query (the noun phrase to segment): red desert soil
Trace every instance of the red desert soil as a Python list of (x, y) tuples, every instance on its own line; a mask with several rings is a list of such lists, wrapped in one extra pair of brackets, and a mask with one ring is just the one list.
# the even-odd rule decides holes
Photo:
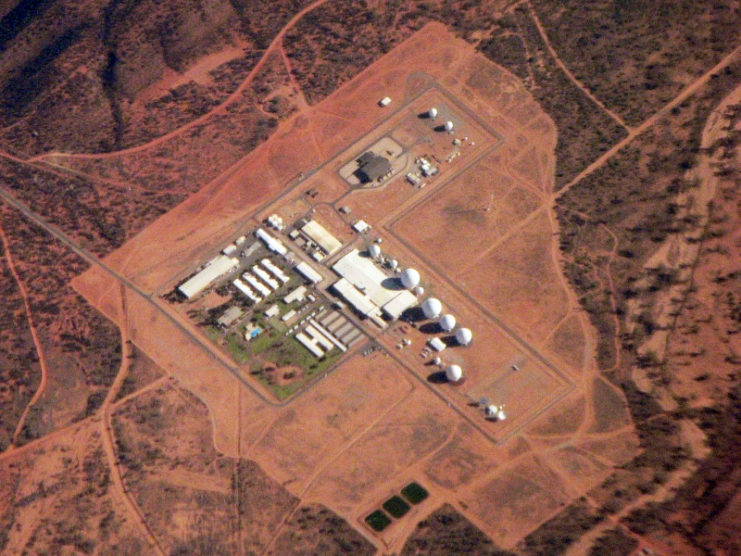
[[(421, 480), (431, 493), (430, 504), (460, 499), (458, 509), (501, 546), (509, 547), (566, 503), (604, 478), (610, 465), (600, 456), (602, 433), (588, 431), (594, 421), (588, 377), (594, 377), (591, 332), (558, 270), (548, 195), (552, 189), (554, 128), (516, 78), (487, 61), (438, 25), (430, 25), (317, 105), (283, 122), (271, 139), (238, 164), (106, 258), (106, 265), (129, 278), (126, 313), (132, 341), (181, 385), (202, 400), (211, 412), (215, 446), (229, 456), (253, 459), (296, 498), (335, 510), (378, 548), (400, 550), (414, 525), (429, 509), (420, 508), (378, 538), (361, 523), (368, 512), (405, 481)], [(394, 205), (393, 195), (385, 196), (386, 216), (371, 222), (387, 237), (388, 247), (437, 283), (442, 297), (484, 337), (489, 330), (495, 343), (481, 342), (480, 348), (450, 354), (470, 358), (471, 376), (462, 389), (437, 391), (411, 354), (391, 357), (381, 352), (369, 357), (355, 356), (283, 408), (270, 401), (259, 387), (236, 377), (233, 363), (202, 340), (198, 329), (149, 294), (164, 292), (198, 260), (204, 260), (223, 239), (251, 226), (250, 215), (279, 210), (284, 203), (305, 206), (309, 198), (294, 204), (314, 179), (292, 191), (296, 176), (324, 162), (314, 149), (303, 148), (321, 136), (322, 153), (339, 153), (385, 120), (389, 114), (375, 106), (379, 90), (403, 104), (412, 70), (422, 69), (459, 97), (501, 135), (504, 141), (484, 166), (477, 166), (480, 154), (499, 145), (471, 122), (471, 133), (481, 133), (480, 146), (470, 151), (472, 163), (456, 166), (481, 187), (490, 187), (495, 197), (494, 211), (479, 211), (489, 227), (501, 234), (495, 245), (478, 247), (482, 264), (498, 264), (483, 270), (489, 290), (480, 289), (481, 264), (445, 272), (424, 262), (441, 246), (423, 244), (420, 230), (402, 231), (403, 218), (421, 199), (430, 214), (420, 221), (424, 227), (442, 211), (469, 210), (475, 222), (478, 203), (455, 209), (458, 199), (448, 193), (461, 186), (459, 181), (426, 188), (423, 195)], [(529, 443), (526, 424), (544, 423), (570, 390), (579, 388), (590, 401), (583, 415), (574, 415), (556, 444), (545, 441), (543, 433)], [(466, 402), (465, 392), (498, 387), (510, 390), (513, 418), (498, 429), (489, 427)], [(121, 322), (120, 291), (98, 267), (75, 280), (75, 286), (111, 319)], [(476, 255), (476, 225), (450, 228), (450, 252), (471, 250)], [(520, 380), (506, 378), (507, 360), (526, 348), (536, 353)], [(489, 510), (486, 502), (493, 491), (512, 501), (514, 509), (503, 519)], [(500, 293), (533, 271), (551, 277), (539, 283), (528, 281), (522, 297)], [(547, 342), (570, 317), (571, 329), (556, 345)], [(342, 187), (321, 188), (323, 204), (335, 200)], [(437, 470), (456, 467), (458, 461), (465, 469), (446, 480)], [(474, 370), (490, 368), (496, 359), (497, 381)], [(475, 79), (481, 70), (493, 76), (495, 85)], [(472, 285), (468, 297), (457, 285), (461, 277)], [(595, 453), (574, 446), (595, 440)], [(389, 192), (409, 187), (398, 180), (387, 187)], [(518, 487), (522, 474), (541, 477)], [(337, 117), (354, 119), (352, 126), (337, 126)], [(491, 442), (495, 435), (511, 440), (501, 447)], [(393, 352), (392, 336), (384, 335), (381, 343)], [(620, 432), (630, 435), (630, 423), (620, 423)], [(492, 163), (498, 179), (485, 179)], [(333, 179), (330, 165), (321, 179)], [(563, 370), (548, 361), (555, 354)], [(552, 464), (554, 458), (564, 458), (565, 466)], [(327, 221), (329, 227), (342, 227), (342, 222)], [(488, 203), (488, 191), (478, 202)], [(529, 400), (543, 399), (536, 407)]]

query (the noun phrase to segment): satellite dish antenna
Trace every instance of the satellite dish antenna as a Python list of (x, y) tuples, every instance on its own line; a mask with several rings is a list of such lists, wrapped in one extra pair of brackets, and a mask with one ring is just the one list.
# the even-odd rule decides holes
[(487, 397), (482, 397), (481, 399), (480, 397), (479, 404), (482, 406), (487, 406), (489, 401)]

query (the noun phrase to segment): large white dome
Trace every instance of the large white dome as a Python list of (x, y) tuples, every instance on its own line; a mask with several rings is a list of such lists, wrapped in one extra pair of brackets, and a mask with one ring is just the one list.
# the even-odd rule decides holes
[(376, 244), (371, 244), (368, 250), (370, 257), (377, 260), (381, 253), (381, 248)]
[(446, 379), (450, 382), (457, 382), (461, 379), (463, 375), (461, 367), (454, 364), (447, 367), (445, 373)]
[(456, 320), (454, 316), (449, 314), (445, 314), (440, 320), (439, 324), (442, 329), (447, 332), (451, 331), (455, 328)]
[(455, 336), (457, 342), (461, 345), (465, 346), (469, 345), (472, 340), (472, 333), (470, 329), (466, 328), (459, 328), (456, 332)]
[(401, 277), (402, 285), (407, 289), (412, 289), (419, 285), (420, 279), (420, 274), (416, 269), (412, 268), (407, 268), (402, 272)]
[(431, 107), (428, 112), (428, 114), (429, 118), (434, 120), (437, 116), (438, 115), (438, 111), (436, 107)]
[(422, 304), (422, 310), (424, 314), (425, 318), (430, 319), (435, 318), (439, 316), (442, 310), (442, 303), (436, 298), (432, 297), (425, 300)]
[(450, 132), (451, 131), (454, 129), (454, 125), (452, 121), (449, 120), (445, 122), (444, 126), (446, 131)]

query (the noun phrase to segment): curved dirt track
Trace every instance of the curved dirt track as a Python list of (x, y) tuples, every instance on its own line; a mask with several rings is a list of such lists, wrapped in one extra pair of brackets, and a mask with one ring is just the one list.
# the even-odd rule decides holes
[(593, 102), (597, 105), (614, 120), (630, 133), (631, 129), (618, 114), (608, 108), (597, 98), (577, 79), (560, 58), (552, 46), (545, 30), (531, 2), (527, 0), (529, 13), (535, 24), (550, 54), (557, 65), (575, 86), (579, 89)]
[(226, 112), (229, 105), (239, 98), (244, 89), (250, 85), (267, 60), (270, 53), (277, 48), (282, 49), (281, 43), (286, 32), (292, 28), (303, 16), (326, 2), (328, 0), (317, 0), (295, 14), (280, 30), (273, 39), (268, 47), (264, 50), (260, 59), (239, 86), (220, 104), (210, 111), (176, 129), (145, 143), (129, 148), (107, 153), (69, 153), (51, 152), (31, 157), (28, 161), (44, 160), (48, 157), (52, 157), (60, 155), (71, 158), (103, 159), (116, 157), (147, 150), (176, 136), (191, 128), (204, 122), (215, 114), (221, 114)]
[(35, 404), (46, 389), (48, 374), (46, 360), (37, 332), (34, 322), (27, 291), (15, 267), (11, 252), (9, 242), (3, 227), (0, 223), (0, 237), (2, 240), (7, 263), (23, 299), (26, 317), (37, 355), (39, 359), (39, 365), (41, 372), (41, 377), (39, 385), (30, 401), (26, 406), (18, 422), (12, 438), (12, 442), (8, 449), (12, 450), (15, 446), (31, 407)]

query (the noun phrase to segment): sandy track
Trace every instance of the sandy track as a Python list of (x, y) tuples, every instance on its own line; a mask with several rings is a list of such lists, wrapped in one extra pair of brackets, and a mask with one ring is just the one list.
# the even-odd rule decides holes
[(39, 364), (41, 372), (41, 379), (38, 388), (29, 402), (24, 409), (15, 429), (9, 449), (14, 448), (31, 407), (36, 403), (45, 390), (47, 383), (47, 378), (48, 374), (46, 360), (37, 332), (34, 322), (27, 291), (16, 269), (12, 256), (9, 243), (4, 228), (0, 224), (0, 237), (2, 240), (6, 259), (10, 270), (16, 282), (23, 299), (25, 311), (29, 328), (39, 360)]
[(124, 504), (133, 520), (138, 524), (142, 532), (147, 538), (153, 550), (162, 556), (167, 554), (148, 525), (143, 514), (136, 503), (126, 490), (118, 464), (115, 449), (115, 441), (112, 426), (112, 402), (118, 394), (129, 371), (129, 366), (131, 351), (131, 345), (128, 340), (128, 334), (126, 304), (126, 293), (125, 288), (122, 283), (120, 287), (121, 311), (121, 363), (120, 368), (113, 382), (99, 411), (101, 415), (100, 425), (102, 442), (111, 476), (114, 489)]

